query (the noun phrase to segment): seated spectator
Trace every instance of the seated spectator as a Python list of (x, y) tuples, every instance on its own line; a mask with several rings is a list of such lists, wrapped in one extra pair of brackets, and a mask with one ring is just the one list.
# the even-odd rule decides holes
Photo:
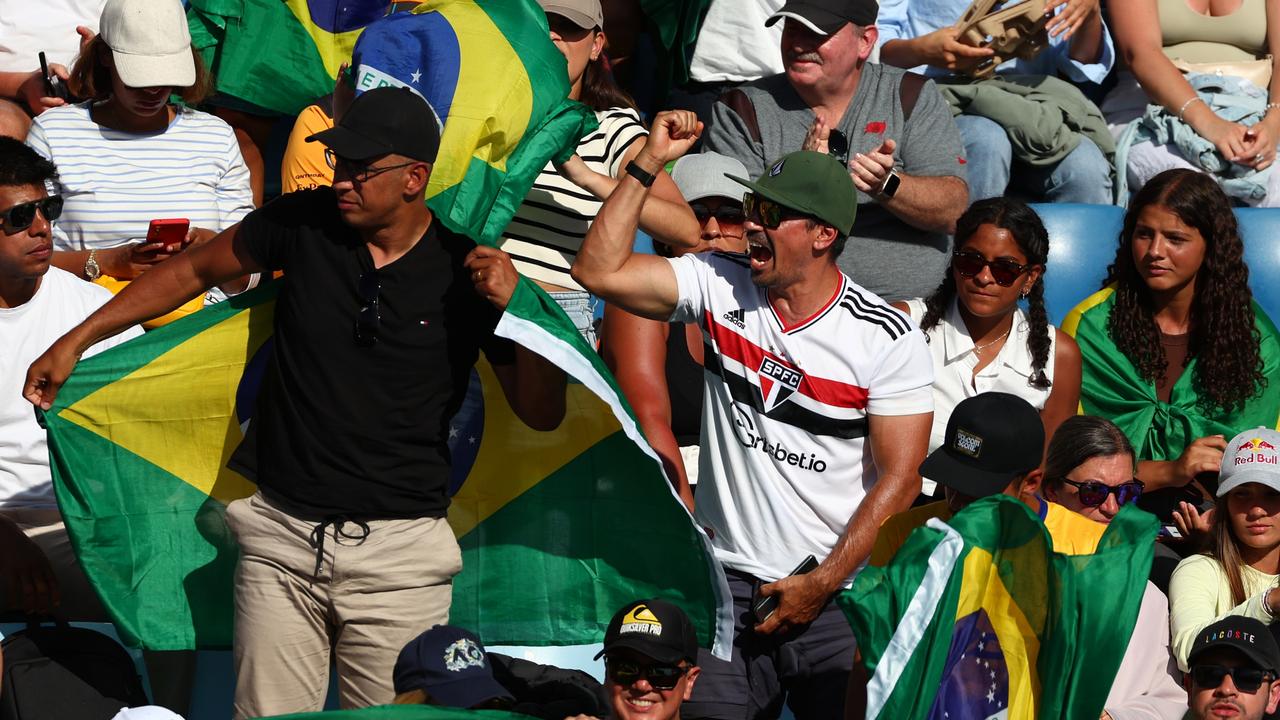
[(1270, 625), (1280, 610), (1280, 514), (1280, 455), (1280, 433), (1266, 428), (1255, 428), (1241, 433), (1232, 438), (1223, 457), (1218, 492), (1219, 503), (1213, 514), (1210, 549), (1203, 553), (1188, 557), (1177, 566), (1170, 583), (1174, 648), (1181, 664), (1186, 668), (1188, 656), (1202, 631), (1212, 623), (1233, 615), (1244, 615)]
[[(511, 255), (518, 271), (547, 290), (594, 347), (596, 338), (591, 297), (568, 273), (588, 229), (603, 203), (626, 173), (633, 172), (631, 164), (643, 146), (646, 132), (633, 101), (612, 81), (604, 56), (603, 14), (599, 0), (540, 0), (550, 26), (552, 41), (565, 56), (568, 66), (571, 99), (580, 101), (595, 111), (600, 127), (580, 140), (576, 154), (560, 167), (547, 163), (498, 244)], [(680, 246), (692, 244), (699, 234), (695, 218), (667, 173), (661, 172), (645, 181), (654, 184), (642, 207), (640, 227), (657, 241)]]
[(1096, 416), (1074, 416), (1065, 420), (1051, 439), (1045, 458), (1043, 482), (1040, 491), (1044, 498), (1102, 525), (1109, 524), (1123, 505), (1136, 501), (1144, 492), (1144, 483), (1134, 477), (1135, 454), (1132, 446), (1125, 434), (1111, 421)]
[[(1067, 554), (1094, 554), (1105, 531), (1105, 525), (1095, 523), (1053, 502), (1047, 502), (1035, 496), (1043, 475), (1039, 468), (1045, 436), (1037, 411), (1022, 398), (1002, 392), (986, 392), (961, 401), (949, 418), (944, 443), (921, 464), (921, 474), (935, 478), (946, 490), (947, 501), (919, 507), (891, 517), (881, 528), (871, 560), (876, 564), (887, 564), (911, 532), (932, 517), (946, 520), (975, 500), (999, 493), (1022, 499), (1043, 519), (1056, 552)], [(1169, 648), (1168, 604), (1163, 595), (1152, 583), (1147, 583), (1138, 617), (1116, 676), (1111, 682), (1104, 711), (1112, 718), (1142, 717), (1178, 720), (1185, 710), (1186, 696), (1179, 686)], [(1080, 445), (1075, 428), (1069, 420), (1052, 438), (1049, 451), (1052, 459), (1056, 448)], [(855, 685), (866, 681), (860, 665), (855, 665), (851, 690), (855, 714), (863, 697)]]
[(1183, 491), (1202, 473), (1217, 473), (1227, 438), (1243, 427), (1274, 426), (1280, 413), (1280, 336), (1263, 310), (1252, 299), (1236, 219), (1226, 195), (1207, 175), (1184, 169), (1162, 172), (1139, 191), (1126, 214), (1115, 261), (1101, 291), (1083, 301), (1069, 315), (1063, 328), (1075, 337), (1083, 358), (1081, 401), (1084, 412), (1112, 419), (1135, 445), (1139, 461), (1137, 476), (1146, 486), (1141, 506), (1166, 519), (1181, 499), (1198, 502), (1212, 495), (1197, 482)]
[[(611, 305), (605, 307), (600, 352), (633, 408), (647, 439), (659, 454), (670, 477), (677, 481), (677, 491), (691, 511), (695, 505), (691, 486), (696, 483), (702, 408), (703, 336), (696, 324), (667, 323), (643, 318)], [(657, 242), (654, 250), (666, 257), (713, 251), (740, 253), (746, 252), (741, 186), (726, 176), (746, 176), (745, 168), (737, 160), (713, 153), (680, 157), (670, 174), (701, 225), (701, 239), (693, 248), (676, 248)]]
[[(143, 0), (108, 0), (103, 10), (99, 31), (72, 67), (70, 87), (85, 102), (49, 110), (34, 120), (26, 143), (63, 169), (55, 190), (65, 198), (64, 217), (55, 230), (54, 265), (92, 281), (102, 275), (128, 280), (196, 241), (206, 239), (243, 218), (253, 207), (248, 176), (233, 131), (220, 119), (167, 101), (175, 92), (190, 106), (200, 101), (210, 89), (210, 77), (192, 47), (181, 5)], [(181, 246), (145, 242), (150, 220), (159, 218), (187, 218), (192, 228)]]
[(875, 0), (853, 0), (849, 2), (789, 3), (769, 18), (767, 25), (785, 21), (780, 48), (786, 72), (749, 83), (724, 95), (714, 106), (704, 148), (742, 160), (750, 177), (758, 177), (770, 167), (766, 163), (801, 148), (831, 153), (848, 166), (856, 190), (857, 218), (838, 261), (840, 269), (867, 290), (887, 300), (922, 297), (933, 291), (945, 273), (954, 223), (967, 205), (963, 147), (949, 108), (933, 83), (895, 68), (867, 62), (877, 39)]
[(682, 703), (689, 699), (700, 673), (696, 662), (698, 647), (693, 624), (683, 610), (674, 604), (658, 599), (631, 602), (616, 613), (606, 630), (603, 649), (596, 657), (605, 657), (605, 685), (615, 720), (680, 720)]
[[(1043, 298), (1043, 275), (1050, 245), (1047, 232), (1035, 211), (1016, 200), (999, 197), (975, 202), (958, 220), (951, 266), (942, 283), (926, 300), (917, 299), (894, 305), (910, 315), (927, 335), (934, 364), (934, 416), (929, 450), (941, 447), (950, 414), (959, 401), (990, 390), (1011, 393), (1031, 403), (1039, 411), (1046, 436), (1051, 436), (1061, 422), (1078, 410), (1081, 356), (1074, 340), (1048, 323)], [(933, 495), (933, 480), (925, 478), (923, 493)], [(1030, 312), (1024, 312), (1018, 305), (1025, 298)]]
[(1229, 616), (1199, 633), (1190, 658), (1191, 668), (1185, 682), (1188, 690), (1189, 710), (1187, 717), (1193, 720), (1207, 720), (1211, 718), (1234, 718), (1238, 720), (1260, 720), (1275, 712), (1280, 705), (1280, 651), (1274, 639), (1262, 623), (1252, 618)]
[(395, 695), (393, 704), (421, 704), (474, 709), (508, 709), (515, 698), (496, 681), (484, 647), (477, 636), (463, 629), (448, 625), (437, 625), (419, 635), (403, 647), (396, 661), (393, 674)]
[[(1100, 111), (1079, 90), (1056, 75), (1078, 84), (1103, 82), (1114, 64), (1114, 50), (1097, 0), (1078, 3), (1052, 0), (1046, 9), (1055, 15), (1048, 23), (1049, 45), (1032, 59), (1010, 59), (994, 69), (997, 77), (1009, 77), (1008, 83), (966, 83), (961, 77), (942, 89), (958, 112), (955, 121), (964, 140), (970, 201), (1003, 196), (1013, 176), (1016, 191), (1047, 202), (1112, 203), (1111, 154), (1113, 144)], [(962, 43), (959, 23), (970, 4), (968, 0), (887, 0), (881, 3), (878, 26), (881, 62), (940, 78), (987, 63), (994, 50)], [(1044, 133), (1049, 142), (1018, 142), (1030, 133)]]
[[(0, 609), (43, 613), (55, 609), (61, 617), (77, 620), (104, 621), (108, 618), (77, 562), (59, 512), (54, 493), (45, 434), (28, 404), (21, 397), (26, 367), (60, 337), (111, 298), (111, 293), (50, 265), (54, 233), (50, 225), (61, 215), (62, 198), (47, 195), (46, 184), (56, 184), (57, 168), (26, 146), (12, 138), (0, 138), (0, 283), (0, 587)], [(94, 345), (86, 354), (95, 354), (142, 333), (136, 325), (122, 334)]]
[(1257, 0), (1223, 3), (1200, 0), (1134, 0), (1108, 4), (1117, 46), (1129, 69), (1101, 106), (1117, 134), (1135, 119), (1130, 132), (1120, 137), (1117, 158), (1118, 179), (1137, 189), (1159, 173), (1175, 167), (1210, 172), (1233, 198), (1247, 205), (1272, 207), (1280, 204), (1276, 173), (1270, 172), (1280, 137), (1280, 96), (1274, 88), (1275, 65), (1280, 56), (1280, 37), (1268, 28), (1277, 20), (1275, 4)]

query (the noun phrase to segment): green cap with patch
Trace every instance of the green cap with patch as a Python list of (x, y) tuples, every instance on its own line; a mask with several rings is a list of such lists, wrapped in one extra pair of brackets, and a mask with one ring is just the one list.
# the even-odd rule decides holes
[(754, 182), (738, 177), (726, 176), (749, 188), (758, 195), (801, 213), (812, 216), (834, 227), (846, 236), (850, 234), (856, 214), (856, 191), (849, 172), (833, 155), (811, 151), (797, 151), (784, 156), (768, 165), (761, 177)]

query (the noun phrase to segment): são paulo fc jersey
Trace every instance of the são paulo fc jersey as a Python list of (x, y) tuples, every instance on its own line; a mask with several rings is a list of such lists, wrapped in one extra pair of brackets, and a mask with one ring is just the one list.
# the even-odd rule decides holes
[(678, 278), (679, 300), (671, 321), (699, 323), (705, 341), (705, 385), (696, 520), (714, 532), (712, 542), (718, 559), (726, 566), (771, 582), (788, 574), (809, 554), (825, 560), (878, 475), (866, 444), (868, 413), (880, 416), (926, 413), (932, 411), (932, 364), (923, 334), (907, 317), (841, 274), (839, 287), (820, 311), (788, 328), (774, 311), (765, 290), (753, 284), (746, 256), (721, 253), (682, 256), (670, 261)]

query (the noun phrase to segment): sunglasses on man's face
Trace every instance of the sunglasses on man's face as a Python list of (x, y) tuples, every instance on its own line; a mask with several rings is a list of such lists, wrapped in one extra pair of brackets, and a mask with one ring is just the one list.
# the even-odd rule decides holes
[(782, 221), (791, 218), (805, 217), (805, 215), (797, 212), (772, 200), (759, 196), (754, 193), (748, 192), (743, 196), (743, 213), (746, 219), (755, 222), (765, 228), (770, 229), (777, 229)]
[(997, 284), (1003, 287), (1009, 287), (1025, 272), (1034, 266), (1030, 264), (1024, 265), (1006, 258), (988, 260), (978, 253), (965, 251), (958, 251), (953, 254), (952, 267), (964, 277), (972, 278), (980, 274), (984, 268), (990, 268), (991, 275)]
[(606, 669), (614, 683), (627, 688), (642, 677), (646, 678), (651, 686), (656, 690), (670, 690), (676, 687), (680, 680), (686, 673), (688, 668), (676, 665), (654, 664), (648, 665), (628, 660), (606, 659)]
[(34, 223), (37, 211), (43, 215), (47, 221), (51, 222), (59, 218), (63, 208), (63, 198), (59, 195), (54, 195), (35, 201), (14, 205), (0, 215), (3, 221), (3, 229), (6, 234), (11, 234), (25, 230)]
[(362, 161), (351, 160), (338, 155), (330, 149), (325, 148), (325, 157), (329, 168), (335, 170), (341, 167), (349, 179), (362, 183), (366, 182), (375, 177), (389, 171), (410, 166), (418, 161), (413, 161), (385, 166), (375, 166)]
[(713, 211), (707, 205), (697, 202), (689, 204), (698, 222), (703, 225), (710, 219), (714, 217), (718, 224), (740, 225), (744, 224), (746, 218), (742, 208), (731, 205), (722, 205)]
[(1269, 672), (1253, 667), (1228, 667), (1217, 665), (1197, 665), (1191, 668), (1192, 679), (1195, 685), (1203, 689), (1215, 689), (1221, 685), (1226, 676), (1230, 675), (1236, 689), (1243, 693), (1252, 694), (1258, 691), (1261, 686), (1270, 676)]
[(1110, 486), (1098, 481), (1076, 481), (1064, 478), (1063, 482), (1076, 488), (1081, 504), (1088, 507), (1095, 507), (1103, 505), (1110, 494), (1114, 494), (1118, 505), (1122, 506), (1139, 499), (1144, 489), (1144, 483), (1136, 478), (1128, 482), (1114, 486)]

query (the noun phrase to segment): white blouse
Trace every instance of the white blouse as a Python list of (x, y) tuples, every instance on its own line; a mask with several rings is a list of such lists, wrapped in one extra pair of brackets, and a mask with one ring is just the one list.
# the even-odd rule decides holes
[[(960, 314), (957, 300), (953, 300), (947, 312), (934, 327), (926, 332), (935, 372), (933, 388), (934, 411), (929, 448), (930, 453), (942, 445), (949, 416), (960, 401), (984, 392), (995, 391), (1009, 393), (1022, 398), (1038, 410), (1043, 409), (1052, 389), (1036, 387), (1030, 383), (1034, 373), (1032, 356), (1027, 346), (1030, 324), (1025, 312), (1020, 308), (1016, 309), (1010, 333), (996, 358), (974, 376), (974, 369), (979, 359), (974, 350), (975, 345)], [(1056, 333), (1054, 326), (1048, 324), (1049, 352), (1044, 372), (1051, 380), (1054, 376)], [(925, 313), (926, 307), (922, 298), (907, 301), (910, 318), (919, 325)], [(923, 480), (923, 493), (932, 495), (937, 484), (927, 478)]]

